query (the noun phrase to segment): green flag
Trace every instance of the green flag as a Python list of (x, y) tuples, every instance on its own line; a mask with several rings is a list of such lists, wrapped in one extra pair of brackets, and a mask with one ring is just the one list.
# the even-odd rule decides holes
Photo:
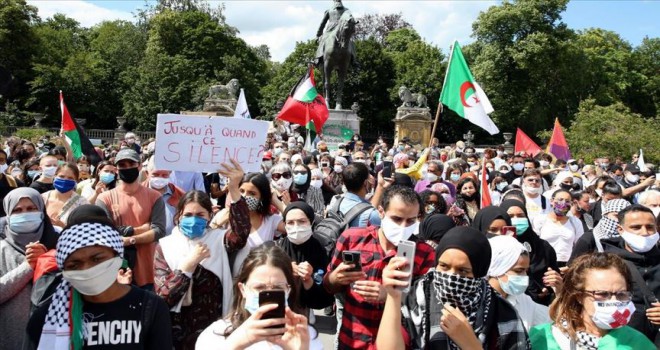
[(472, 75), (461, 51), (458, 41), (455, 41), (452, 49), (445, 79), (440, 97), (440, 102), (455, 112), (460, 116), (468, 120), (474, 124), (488, 131), (491, 135), (499, 133), (499, 130), (488, 115), (493, 109), (487, 97)]

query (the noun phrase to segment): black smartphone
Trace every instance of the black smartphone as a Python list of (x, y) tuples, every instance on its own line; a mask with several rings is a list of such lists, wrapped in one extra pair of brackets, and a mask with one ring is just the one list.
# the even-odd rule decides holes
[[(281, 290), (267, 290), (259, 292), (259, 307), (270, 304), (277, 304), (278, 307), (265, 313), (261, 319), (285, 318), (285, 292)], [(284, 327), (284, 325), (276, 325), (267, 328), (280, 328)]]
[(390, 161), (383, 161), (383, 170), (382, 174), (383, 178), (388, 179), (392, 178), (393, 168), (393, 163)]
[(342, 254), (342, 258), (344, 263), (348, 264), (352, 264), (355, 266), (349, 271), (362, 271), (361, 260), (361, 252), (357, 251), (343, 251)]

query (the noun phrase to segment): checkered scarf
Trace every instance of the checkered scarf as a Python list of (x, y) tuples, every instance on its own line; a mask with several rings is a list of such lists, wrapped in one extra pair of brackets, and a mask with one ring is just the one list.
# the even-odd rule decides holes
[[(62, 279), (53, 296), (43, 327), (38, 349), (50, 350), (71, 349), (77, 350), (82, 347), (83, 330), (82, 323), (82, 308), (81, 299), (76, 291), (72, 289), (70, 283)], [(103, 246), (112, 248), (121, 256), (123, 256), (123, 243), (118, 232), (110, 226), (104, 224), (91, 222), (79, 224), (69, 227), (62, 232), (57, 243), (56, 261), (59, 269), (63, 270), (64, 261), (76, 250), (91, 246)], [(72, 338), (72, 329), (79, 329), (74, 333)], [(72, 320), (68, 319), (71, 313)]]

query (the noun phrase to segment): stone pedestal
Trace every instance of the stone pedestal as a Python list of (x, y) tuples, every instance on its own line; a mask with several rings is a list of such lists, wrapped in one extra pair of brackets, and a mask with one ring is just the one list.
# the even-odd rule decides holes
[(237, 103), (237, 99), (224, 99), (212, 98), (208, 98), (204, 101), (203, 112), (214, 112), (210, 115), (221, 116), (225, 116), (232, 117), (236, 108)]
[(426, 147), (430, 144), (433, 121), (429, 108), (399, 107), (397, 110), (397, 114), (394, 120), (395, 126), (395, 130), (394, 145), (398, 144), (399, 141), (405, 137), (409, 138), (412, 145), (422, 145), (422, 147)]
[(348, 143), (354, 134), (360, 134), (360, 122), (362, 119), (358, 117), (357, 113), (352, 110), (331, 110), (329, 112), (329, 117), (323, 128), (323, 139), (330, 150), (336, 150), (339, 143)]

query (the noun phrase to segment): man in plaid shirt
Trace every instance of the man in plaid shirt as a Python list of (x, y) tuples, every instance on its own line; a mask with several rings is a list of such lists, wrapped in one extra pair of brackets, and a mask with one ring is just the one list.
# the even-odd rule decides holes
[[(371, 226), (364, 228), (349, 228), (338, 239), (336, 248), (323, 282), (326, 289), (331, 293), (345, 293), (345, 307), (339, 334), (339, 349), (375, 349), (375, 341), (383, 310), (386, 293), (381, 284), (382, 278), (382, 271), (392, 257), (396, 256), (398, 243), (402, 240), (416, 240), (415, 236), (410, 236), (417, 230), (419, 211), (421, 207), (419, 195), (411, 188), (399, 186), (391, 186), (385, 192), (378, 210), (382, 220), (381, 227)], [(434, 250), (424, 242), (417, 240), (413, 271), (413, 278), (425, 274), (434, 264)], [(362, 271), (350, 271), (355, 265), (343, 263), (342, 252), (351, 250), (361, 252)]]

